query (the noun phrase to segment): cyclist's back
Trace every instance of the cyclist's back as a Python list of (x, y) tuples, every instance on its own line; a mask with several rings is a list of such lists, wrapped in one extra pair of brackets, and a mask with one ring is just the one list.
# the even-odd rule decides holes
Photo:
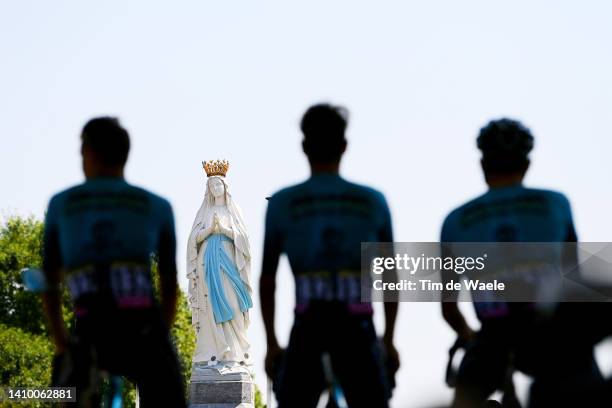
[[(391, 222), (388, 208), (383, 196), (375, 190), (346, 181), (338, 173), (340, 160), (345, 148), (346, 112), (341, 108), (328, 105), (315, 105), (306, 112), (301, 125), (304, 136), (303, 147), (311, 166), (312, 176), (305, 182), (279, 191), (270, 198), (266, 219), (263, 266), (260, 284), (263, 314), (268, 340), (268, 351), (266, 357), (266, 372), (274, 379), (275, 391), (280, 407), (316, 407), (318, 399), (326, 384), (323, 356), (328, 355), (334, 375), (342, 388), (349, 406), (375, 408), (386, 407), (390, 391), (372, 320), (372, 306), (368, 303), (361, 303), (360, 269), (361, 265), (361, 242), (376, 241), (392, 241)], [(282, 364), (279, 364), (281, 353), (274, 331), (274, 285), (279, 256), (286, 253), (295, 278), (296, 302), (294, 324)], [(387, 321), (384, 343), (390, 356), (389, 372), (393, 375), (399, 363), (392, 341), (397, 304), (386, 304), (385, 310)]]
[[(44, 247), (44, 268), (51, 290), (44, 295), (48, 315), (57, 350), (53, 379), (55, 385), (77, 386), (77, 399), (86, 405), (89, 393), (95, 394), (96, 382), (90, 373), (100, 370), (130, 378), (139, 388), (141, 405), (145, 407), (157, 404), (180, 407), (185, 405), (180, 368), (167, 330), (172, 321), (176, 302), (175, 236), (172, 209), (167, 201), (145, 190), (128, 184), (123, 178), (123, 169), (129, 148), (129, 137), (115, 118), (99, 118), (88, 122), (83, 131), (83, 156), (86, 181), (54, 196), (50, 201), (45, 222)], [(66, 284), (74, 304), (75, 326), (70, 342), (65, 335), (57, 290), (62, 281)], [(151, 259), (154, 255), (157, 260), (162, 304), (156, 304), (151, 273)]]
[[(596, 378), (598, 373), (589, 347), (575, 347), (573, 351), (561, 358), (560, 353), (566, 341), (557, 335), (559, 322), (541, 316), (537, 304), (492, 302), (475, 302), (474, 306), (481, 323), (480, 331), (474, 335), (454, 303), (443, 303), (443, 316), (468, 346), (458, 373), (454, 407), (477, 406), (504, 383), (508, 368), (513, 366), (537, 377), (532, 394), (532, 402), (544, 395), (552, 402), (550, 383), (561, 380), (570, 382), (573, 374)], [(577, 241), (569, 203), (565, 196), (557, 192), (523, 187), (522, 181), (529, 165), (528, 155), (533, 145), (533, 138), (529, 130), (517, 121), (502, 119), (490, 123), (480, 131), (478, 146), (483, 153), (482, 164), (489, 191), (452, 211), (443, 223), (441, 242), (534, 242), (559, 243), (559, 254), (564, 250), (563, 243)]]
[(519, 183), (507, 186), (490, 188), (486, 193), (463, 205), (450, 213), (443, 225), (441, 238), (442, 242), (575, 242), (576, 238), (569, 202), (563, 194), (554, 191), (528, 188)]
[(313, 302), (334, 302), (344, 304), (347, 312), (371, 314), (371, 305), (361, 303), (360, 280), (361, 242), (392, 241), (391, 223), (387, 204), (382, 194), (370, 188), (346, 181), (340, 175), (331, 173), (314, 174), (305, 182), (282, 190), (270, 198), (266, 227), (268, 243), (278, 247), (286, 253), (296, 280), (296, 314), (306, 313)]
[(162, 240), (173, 240), (174, 226), (171, 207), (167, 201), (145, 190), (128, 184), (123, 178), (92, 178), (53, 197), (50, 203), (46, 219), (46, 237), (56, 236), (69, 290), (75, 303), (75, 313), (77, 317), (87, 317), (92, 313), (116, 314), (130, 310), (152, 310), (155, 305), (151, 275), (151, 256), (159, 250), (161, 245), (172, 245)]
[[(487, 192), (452, 211), (447, 217), (442, 227), (441, 242), (491, 242), (560, 243), (557, 253), (563, 253), (563, 242), (573, 242), (577, 240), (569, 202), (563, 194), (552, 191), (525, 187), (520, 183), (511, 185), (490, 188)], [(510, 316), (510, 311), (529, 310), (525, 305), (509, 304), (501, 303), (475, 303), (477, 315), (483, 323), (493, 319)], [(527, 317), (523, 312), (521, 317)]]

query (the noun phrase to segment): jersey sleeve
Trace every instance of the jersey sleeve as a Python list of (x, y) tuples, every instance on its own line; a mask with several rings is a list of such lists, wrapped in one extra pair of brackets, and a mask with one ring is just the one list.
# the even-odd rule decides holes
[(578, 240), (577, 234), (574, 223), (571, 207), (569, 200), (563, 196), (566, 212), (567, 236), (565, 242), (577, 242)]
[(382, 222), (381, 227), (379, 231), (379, 238), (378, 238), (380, 242), (393, 242), (393, 236), (392, 223), (390, 211), (386, 199), (381, 193), (379, 198), (380, 204), (380, 209), (382, 218)]
[(53, 287), (59, 284), (59, 269), (62, 263), (60, 254), (59, 235), (59, 214), (60, 210), (57, 196), (50, 200), (45, 217), (44, 231), (43, 236), (43, 270), (46, 276), (49, 286)]
[[(158, 250), (158, 254), (160, 265), (164, 264), (166, 266), (175, 262), (176, 252), (176, 246), (175, 225), (173, 211), (170, 203), (165, 200), (164, 199), (161, 206), (159, 239)], [(173, 270), (173, 268), (161, 268), (165, 270)]]
[(269, 199), (265, 222), (264, 247), (262, 270), (262, 274), (271, 275), (275, 275), (278, 265), (278, 261), (283, 249), (283, 233), (281, 228), (282, 208), (279, 197), (274, 196)]
[(453, 242), (452, 231), (453, 213), (450, 213), (445, 219), (442, 226), (440, 236), (440, 242)]

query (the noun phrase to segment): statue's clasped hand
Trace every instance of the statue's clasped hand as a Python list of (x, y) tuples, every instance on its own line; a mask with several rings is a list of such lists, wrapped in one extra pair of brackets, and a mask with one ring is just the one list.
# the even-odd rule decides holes
[(217, 214), (215, 213), (213, 217), (213, 233), (217, 234), (218, 233), (222, 234), (226, 236), (231, 239), (233, 239), (233, 231), (229, 228), (224, 227), (221, 222)]
[(221, 232), (221, 228), (222, 229), (218, 215), (215, 213), (213, 217), (213, 233), (217, 233)]

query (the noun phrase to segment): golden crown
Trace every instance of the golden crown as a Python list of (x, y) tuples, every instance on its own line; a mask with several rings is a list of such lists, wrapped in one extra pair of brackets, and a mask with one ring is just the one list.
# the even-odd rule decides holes
[(217, 176), (221, 176), (225, 177), (229, 168), (229, 162), (226, 160), (215, 160), (211, 161), (202, 161), (202, 165), (208, 177)]

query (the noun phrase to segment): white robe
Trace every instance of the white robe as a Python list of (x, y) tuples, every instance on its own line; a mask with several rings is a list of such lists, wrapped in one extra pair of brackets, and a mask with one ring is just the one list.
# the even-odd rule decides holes
[[(213, 311), (208, 289), (205, 280), (204, 255), (207, 244), (207, 240), (202, 241), (202, 234), (198, 234), (205, 226), (203, 221), (194, 226), (188, 245), (188, 255), (189, 301), (192, 312), (192, 323), (196, 332), (196, 347), (192, 362), (213, 364), (224, 362), (243, 362), (247, 365), (251, 365), (250, 346), (246, 334), (249, 323), (248, 311), (241, 312), (236, 294), (225, 272), (221, 272), (222, 279), (226, 297), (233, 312), (233, 320), (219, 324), (215, 322)], [(248, 251), (237, 249), (233, 241), (224, 241), (222, 245), (228, 255), (236, 265), (242, 279), (247, 286), (250, 295), (252, 293), (249, 280), (250, 276), (250, 262)], [(235, 232), (235, 228), (227, 212), (217, 210), (222, 226), (230, 226)], [(242, 241), (237, 246), (242, 247)]]

